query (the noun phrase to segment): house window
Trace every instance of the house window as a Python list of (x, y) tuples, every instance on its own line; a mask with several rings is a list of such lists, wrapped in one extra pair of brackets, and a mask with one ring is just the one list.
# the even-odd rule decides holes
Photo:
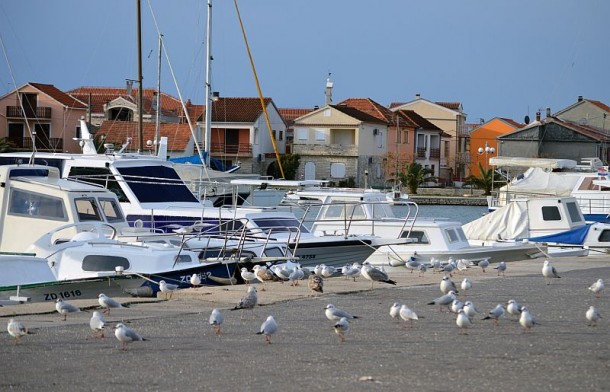
[(447, 158), (450, 156), (450, 145), (449, 141), (445, 141), (444, 144), (444, 157)]
[(318, 129), (316, 129), (315, 132), (315, 140), (318, 141), (326, 141), (325, 134), (324, 130)]
[(254, 144), (257, 145), (259, 144), (259, 130), (258, 128), (254, 128), (254, 135), (253, 133)]
[(345, 164), (346, 163), (331, 163), (330, 170), (330, 174), (332, 178), (345, 178), (346, 171)]
[(283, 141), (284, 133), (283, 131), (279, 131), (279, 136), (278, 140), (281, 141)]
[(376, 138), (376, 142), (377, 148), (383, 148), (383, 136), (381, 131), (378, 131), (375, 137)]
[(75, 137), (78, 139), (82, 138), (81, 137), (81, 127), (79, 126), (77, 126), (75, 130)]
[(331, 111), (330, 109), (326, 109), (325, 111), (324, 109), (323, 116), (326, 117), (330, 117), (331, 115)]
[(401, 133), (401, 143), (404, 144), (408, 144), (409, 140), (408, 139), (408, 130), (403, 130), (399, 133)]
[(299, 129), (297, 133), (297, 139), (300, 140), (308, 140), (308, 130), (306, 129)]

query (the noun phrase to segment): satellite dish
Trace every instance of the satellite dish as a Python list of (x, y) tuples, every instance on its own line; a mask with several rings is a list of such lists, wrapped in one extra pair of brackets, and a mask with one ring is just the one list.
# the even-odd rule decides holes
[(524, 122), (526, 125), (530, 123), (530, 119), (528, 115), (527, 114), (524, 118)]

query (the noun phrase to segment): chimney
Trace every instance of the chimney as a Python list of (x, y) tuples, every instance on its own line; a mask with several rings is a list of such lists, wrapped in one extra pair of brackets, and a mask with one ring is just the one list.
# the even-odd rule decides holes
[(584, 96), (580, 95), (579, 94), (577, 102), (579, 102), (583, 101), (583, 97)]
[(546, 118), (550, 118), (551, 116), (551, 109), (552, 108), (548, 107), (546, 109)]
[(332, 104), (332, 92), (333, 84), (330, 80), (330, 78), (327, 78), (326, 86), (325, 91), (325, 104), (328, 105)]
[(415, 96), (416, 99), (420, 99), (421, 96), (420, 93), (416, 93)]
[(536, 114), (536, 121), (538, 121), (538, 123), (541, 119), (541, 115), (540, 111), (537, 111)]

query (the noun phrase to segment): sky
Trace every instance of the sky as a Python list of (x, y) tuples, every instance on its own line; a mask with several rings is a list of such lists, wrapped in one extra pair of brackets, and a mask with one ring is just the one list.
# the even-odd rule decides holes
[[(279, 108), (310, 108), (325, 104), (324, 88), (329, 75), (334, 84), (332, 100), (336, 103), (348, 98), (369, 98), (383, 105), (414, 100), (416, 93), (433, 102), (460, 102), (471, 123), (503, 116), (518, 121), (548, 107), (555, 112), (576, 102), (578, 96), (610, 103), (610, 0), (597, 0), (237, 0), (263, 96), (272, 98)], [(1, 0), (0, 7), (0, 96), (28, 82), (52, 84), (64, 91), (83, 86), (124, 87), (126, 79), (137, 79), (136, 0)], [(158, 75), (158, 33), (162, 34), (169, 64), (165, 57), (161, 64), (161, 87), (164, 92), (200, 104), (204, 103), (207, 0), (141, 0), (143, 84), (147, 88), (156, 88)], [(214, 0), (212, 18), (212, 89), (225, 97), (257, 97), (258, 93), (233, 0)]]

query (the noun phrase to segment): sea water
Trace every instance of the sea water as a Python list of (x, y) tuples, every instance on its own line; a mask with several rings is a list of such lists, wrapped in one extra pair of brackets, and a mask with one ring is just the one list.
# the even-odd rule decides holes
[[(419, 211), (418, 216), (421, 217), (442, 218), (455, 221), (459, 221), (463, 224), (468, 223), (479, 218), (488, 212), (487, 206), (470, 206), (448, 205), (419, 205)], [(408, 208), (405, 206), (395, 205), (391, 207), (397, 217), (405, 217), (408, 213)]]

